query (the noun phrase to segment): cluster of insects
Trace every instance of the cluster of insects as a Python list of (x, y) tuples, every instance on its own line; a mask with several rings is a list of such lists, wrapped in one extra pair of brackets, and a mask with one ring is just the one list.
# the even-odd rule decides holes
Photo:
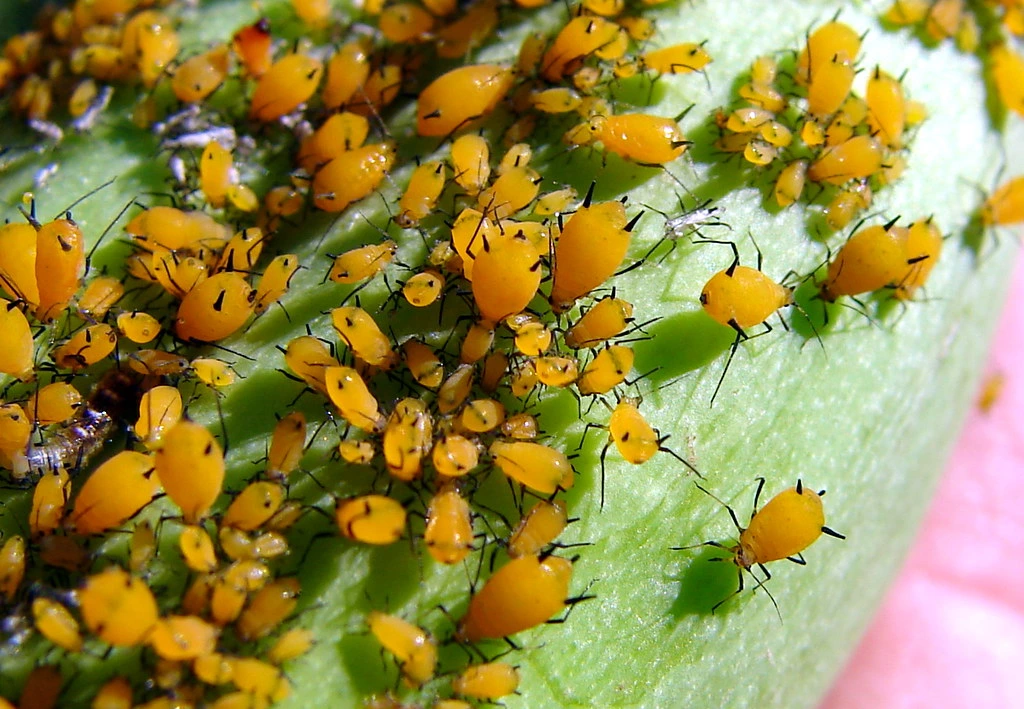
[[(494, 642), (566, 617), (590, 588), (573, 576), (579, 557), (564, 538), (577, 473), (573, 455), (542, 430), (541, 401), (573, 401), (580, 419), (608, 436), (600, 454), (600, 507), (605, 505), (605, 462), (610, 450), (637, 466), (664, 452), (687, 474), (705, 477), (643, 414), (633, 344), (651, 336), (614, 278), (632, 269), (633, 231), (646, 212), (627, 200), (600, 200), (597, 183), (548, 185), (540, 152), (554, 134), (568, 151), (599, 148), (603, 159), (664, 170), (688, 151), (678, 119), (622, 110), (610, 93), (616, 82), (700, 73), (713, 59), (702, 42), (664, 46), (643, 10), (657, 1), (583, 0), (554, 32), (529, 34), (509, 63), (471, 61), (512, 10), (524, 12), (545, 3), (367, 2), (359, 26), (343, 27), (328, 1), (292, 0), (291, 15), (314, 36), (331, 29), (332, 47), (275, 35), (267, 17), (239, 28), (228, 41), (185, 55), (172, 2), (77, 0), (68, 8), (44, 10), (35, 29), (9, 39), (0, 58), (0, 84), (11, 107), (50, 142), (62, 140), (61, 114), (80, 132), (102, 120), (115, 85), (136, 84), (145, 89), (132, 118), (160, 144), (174, 195), (127, 203), (102, 234), (84, 234), (70, 207), (45, 221), (28, 193), (17, 219), (0, 229), (0, 371), (11, 379), (0, 402), (0, 467), (28, 504), (4, 509), (7, 534), (0, 542), (1, 656), (38, 649), (39, 662), (18, 688), (21, 706), (49, 707), (74, 690), (73, 658), (116, 650), (131, 654), (139, 672), (108, 677), (91, 701), (97, 707), (264, 707), (290, 695), (285, 666), (328, 637), (303, 626), (302, 561), (323, 535), (365, 548), (404, 544), (441, 567), (464, 567), (474, 581), (443, 637), (373, 601), (363, 628), (397, 665), (398, 683), (444, 709), (494, 702), (518, 690), (519, 672)], [(900, 176), (905, 127), (924, 117), (923, 107), (905, 99), (900, 81), (875, 68), (863, 99), (851, 94), (861, 37), (834, 20), (810, 32), (787, 85), (774, 59), (759, 58), (738, 93), (749, 104), (722, 116), (718, 149), (760, 167), (782, 162), (773, 193), (782, 208), (801, 199), (805, 180), (836, 190), (825, 210), (831, 227), (842, 231), (870, 204), (871, 189)], [(879, 291), (905, 302), (924, 285), (942, 250), (943, 234), (931, 218), (860, 224), (817, 271), (777, 281), (741, 262), (736, 242), (703, 237), (717, 210), (704, 204), (666, 221), (664, 239), (728, 245), (734, 257), (698, 293), (705, 314), (736, 334), (712, 401), (740, 344), (782, 309), (794, 305), (797, 284), (811, 281), (823, 303)], [(189, 414), (220, 405), (256, 353), (240, 334), (279, 305), (287, 318), (290, 285), (302, 269), (313, 272), (332, 303), (276, 352), (280, 382), (302, 399), (259, 436), (267, 455), (249, 475), (230, 471), (226, 423), (217, 435)], [(761, 478), (749, 522), (732, 547), (714, 541), (743, 574), (778, 559), (796, 560), (827, 528), (820, 494), (798, 482), (758, 508)], [(377, 199), (390, 214), (372, 237), (319, 263), (305, 262), (286, 240), (325, 215), (348, 214)], [(1024, 221), (1024, 177), (993, 191), (978, 213), (986, 227)], [(127, 236), (121, 274), (99, 273), (89, 251), (117, 227)], [(287, 164), (287, 178), (272, 184), (257, 164), (273, 159)], [(339, 468), (352, 480), (322, 482), (313, 470)], [(411, 141), (434, 141), (423, 160), (405, 154)], [(408, 95), (415, 94), (415, 118), (395, 118)], [(367, 706), (404, 706), (389, 693)], [(611, 411), (607, 420), (593, 420), (598, 399)], [(448, 644), (464, 647), (470, 660), (444, 653)], [(807, 154), (789, 152), (795, 132)]]

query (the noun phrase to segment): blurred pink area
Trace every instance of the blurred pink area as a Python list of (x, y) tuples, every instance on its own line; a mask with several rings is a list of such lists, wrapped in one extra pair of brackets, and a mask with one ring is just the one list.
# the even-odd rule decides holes
[(820, 709), (851, 709), (865, 707), (885, 709), (988, 707), (1024, 707), (1024, 561), (1021, 554), (1024, 537), (1024, 381), (1020, 359), (1024, 348), (1024, 257), (1017, 258), (1014, 282), (993, 344), (983, 383), (1000, 374), (1004, 379), (1001, 391), (987, 412), (976, 407), (969, 418), (918, 539), (900, 575), (850, 663), (822, 704)]

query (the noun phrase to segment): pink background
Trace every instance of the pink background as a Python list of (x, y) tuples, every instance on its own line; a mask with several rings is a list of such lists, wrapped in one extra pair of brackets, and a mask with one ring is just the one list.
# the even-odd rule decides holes
[(822, 704), (821, 709), (850, 709), (866, 707), (885, 709), (989, 707), (995, 708), (1024, 707), (1024, 394), (1021, 355), (1024, 350), (1024, 254), (1017, 261), (1014, 280), (986, 367), (985, 380), (997, 372), (1005, 377), (1002, 392), (988, 412), (973, 409), (920, 535), (901, 573), (874, 622), (845, 671)]

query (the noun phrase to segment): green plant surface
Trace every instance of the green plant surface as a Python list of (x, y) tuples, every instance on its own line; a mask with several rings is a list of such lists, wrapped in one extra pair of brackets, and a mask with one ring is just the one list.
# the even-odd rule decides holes
[[(627, 195), (630, 217), (644, 208), (629, 256), (639, 259), (661, 237), (664, 220), (655, 210), (678, 212), (677, 199), (714, 199), (731, 231), (709, 229), (708, 236), (736, 239), (744, 264), (756, 260), (748, 232), (757, 238), (769, 276), (812, 272), (843, 239), (808, 232), (815, 217), (800, 205), (782, 211), (768, 206), (764, 178), (751, 187), (748, 173), (712, 153), (707, 124), (715, 109), (733, 101), (735, 85), (757, 55), (798, 49), (808, 28), (843, 8), (841, 19), (865, 34), (858, 88), (876, 63), (903, 80), (910, 96), (925, 103), (931, 113), (912, 143), (905, 177), (875, 197), (873, 223), (900, 215), (904, 223), (931, 215), (950, 238), (925, 291), (905, 307), (883, 307), (877, 323), (837, 307), (818, 344), (807, 332), (774, 331), (740, 346), (713, 408), (709, 404), (733, 336), (704, 315), (697, 299), (705, 280), (732, 260), (727, 246), (680, 244), (662, 261), (657, 257), (614, 281), (619, 296), (631, 301), (650, 338), (636, 343), (636, 372), (651, 372), (629, 390), (643, 394), (643, 413), (706, 477), (705, 485), (747, 518), (758, 475), (767, 478), (764, 499), (801, 479), (813, 489), (826, 488), (827, 525), (848, 535), (845, 542), (824, 537), (806, 552), (807, 567), (775, 562), (768, 587), (778, 604), (779, 616), (764, 592), (747, 590), (712, 613), (710, 608), (735, 588), (735, 567), (709, 563), (710, 550), (671, 551), (711, 539), (727, 542), (735, 532), (724, 509), (694, 487), (694, 477), (666, 453), (639, 467), (624, 464), (613, 447), (606, 456), (606, 505), (599, 510), (602, 431), (591, 432), (574, 462), (579, 481), (566, 497), (575, 522), (561, 540), (582, 543), (571, 589), (597, 597), (574, 608), (566, 623), (525, 632), (515, 638), (523, 649), (508, 656), (524, 675), (519, 695), (503, 700), (507, 707), (813, 706), (852, 650), (904, 556), (967, 411), (1006, 287), (1016, 243), (984, 233), (979, 249), (966, 243), (969, 217), (1004, 165), (1012, 175), (1024, 166), (1024, 132), (1015, 118), (1000, 133), (991, 126), (980, 61), (947, 45), (931, 48), (878, 26), (871, 5), (833, 2), (719, 0), (669, 4), (652, 10), (664, 43), (705, 40), (714, 60), (706, 74), (659, 79), (651, 112), (673, 117), (694, 104), (680, 124), (697, 145), (665, 172), (632, 166), (585, 151), (566, 153), (555, 142), (541, 153), (541, 174), (583, 189), (595, 178), (601, 200)], [(299, 624), (317, 632), (314, 651), (287, 669), (295, 690), (284, 706), (359, 706), (365, 697), (396, 686), (396, 671), (364, 629), (367, 611), (387, 608), (448, 638), (454, 618), (463, 614), (479, 555), (467, 567), (441, 568), (413, 543), (373, 549), (336, 539), (308, 540), (331, 523), (308, 518), (287, 569), (296, 568), (304, 589)], [(242, 377), (222, 400), (232, 490), (257, 471), (277, 414), (301, 408), (315, 427), (325, 420), (323, 404), (308, 396), (291, 405), (301, 388), (275, 370), (285, 367), (277, 346), (305, 331), (333, 339), (328, 311), (349, 291), (322, 280), (332, 254), (381, 237), (366, 222), (385, 223), (382, 200), (372, 196), (336, 219), (315, 214), (274, 241), (274, 252), (298, 252), (303, 265), (283, 303), (223, 345), (254, 359), (231, 358)], [(55, 161), (61, 168), (35, 196), (47, 216), (114, 176), (115, 183), (74, 208), (75, 218), (94, 239), (130, 198), (156, 204), (169, 176), (154, 137), (130, 125), (128, 90), (118, 88), (118, 99), (91, 134), (69, 137), (51, 152), (13, 157), (0, 180), (0, 196), (10, 220), (37, 168)], [(293, 492), (331, 511), (330, 497), (366, 492), (373, 476), (326, 459), (336, 435), (328, 424), (303, 462), (330, 493), (307, 479), (293, 485)], [(604, 422), (608, 416), (600, 402), (582, 414), (571, 395), (546, 393), (536, 405), (551, 443), (571, 451), (579, 445), (585, 421)], [(228, 34), (256, 16), (250, 2), (209, 2), (183, 25), (187, 49)], [(553, 26), (566, 10), (547, 7), (483, 51), (481, 58), (511, 60), (531, 22)], [(19, 653), (0, 652), (0, 693), (21, 681), (38, 656), (31, 643)], [(99, 658), (82, 660), (66, 699), (80, 702), (111, 667)], [(98, 249), (93, 267), (115, 269), (126, 253), (121, 221)], [(189, 414), (218, 431), (219, 416), (211, 394), (199, 392)], [(478, 495), (509, 510), (508, 487), (493, 473)], [(4, 529), (30, 501), (27, 492), (4, 490)], [(399, 257), (411, 265), (423, 259), (423, 240), (405, 231)], [(394, 320), (398, 336), (438, 321), (436, 307), (428, 318)], [(381, 281), (361, 292), (364, 308), (382, 303), (389, 292)], [(26, 145), (30, 137), (5, 119), (3, 144)], [(383, 190), (392, 203), (410, 173), (409, 161)], [(155, 576), (154, 587), (179, 588), (172, 567)], [(460, 649), (449, 645), (442, 652), (451, 667), (465, 661)], [(267, 3), (266, 11), (287, 25), (287, 5)], [(431, 151), (437, 144), (405, 143), (404, 153)], [(618, 90), (644, 94), (649, 85), (635, 82)], [(173, 509), (166, 503), (146, 512), (154, 518)], [(133, 653), (114, 654), (131, 668)], [(108, 544), (115, 555), (125, 540)]]

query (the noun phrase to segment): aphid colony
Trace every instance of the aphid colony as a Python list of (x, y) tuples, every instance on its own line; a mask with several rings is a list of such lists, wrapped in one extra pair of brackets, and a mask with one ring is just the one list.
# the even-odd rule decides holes
[(1000, 104), (1007, 109), (1024, 116), (1024, 60), (1020, 48), (1020, 40), (1024, 35), (1024, 5), (1018, 0), (985, 0), (976, 7), (964, 0), (896, 0), (882, 15), (883, 22), (892, 27), (913, 27), (921, 38), (929, 44), (936, 44), (952, 38), (960, 51), (977, 54), (984, 60), (989, 79)]
[[(304, 524), (367, 548), (406, 542), (442, 566), (493, 567), (441, 637), (382, 608), (369, 611), (364, 626), (396, 664), (402, 684), (448, 709), (499, 699), (517, 690), (516, 665), (483, 653), (492, 642), (562, 618), (584, 595), (561, 537), (571, 520), (565, 493), (583, 472), (545, 435), (533, 406), (544, 397), (615, 400), (608, 422), (588, 422), (608, 434), (600, 456), (602, 505), (608, 451), (638, 466), (663, 451), (701, 475), (639, 411), (632, 342), (647, 336), (632, 304), (609, 285), (627, 262), (641, 209), (560, 184), (548, 190), (530, 142), (538, 122), (555, 123), (569, 148), (598, 145), (614, 159), (661, 167), (681, 157), (689, 144), (673, 118), (616, 111), (607, 89), (612, 81), (701, 71), (712, 59), (701, 43), (656, 47), (654, 24), (626, 3), (584, 0), (552, 35), (529, 34), (513, 63), (464, 63), (500, 24), (497, 2), (364, 3), (372, 32), (352, 31), (331, 50), (274, 36), (265, 18), (241, 28), (227, 41), (182, 58), (174, 20), (139, 0), (78, 0), (70, 8), (44, 12), (37, 29), (8, 40), (0, 64), (0, 88), (11, 88), (11, 104), (45, 134), (53, 100), (68, 95), (70, 116), (95, 121), (113, 82), (138, 82), (149, 90), (134, 117), (158, 137), (175, 184), (177, 204), (128, 205), (126, 273), (136, 309), (118, 308), (126, 292), (124, 278), (87, 272), (86, 238), (68, 212), (43, 224), (32, 210), (0, 231), (0, 371), (17, 379), (0, 406), (0, 462), (15, 484), (31, 488), (31, 508), (0, 545), (0, 590), (9, 649), (42, 642), (46, 658), (23, 683), (21, 704), (52, 706), (77, 654), (122, 647), (138, 657), (139, 675), (111, 678), (97, 693), (95, 706), (265, 706), (290, 694), (282, 665), (310, 649), (315, 633), (301, 627), (299, 580), (285, 562), (305, 556), (313, 540), (295, 531)], [(796, 65), (800, 100), (777, 85), (774, 61), (759, 58), (740, 94), (750, 105), (726, 117), (719, 146), (761, 166), (787, 155), (794, 131), (812, 153), (787, 163), (774, 183), (780, 206), (799, 200), (805, 179), (863, 197), (870, 181), (895, 180), (905, 126), (924, 116), (895, 79), (875, 69), (864, 101), (850, 95), (860, 39), (834, 21), (813, 32)], [(226, 440), (190, 419), (188, 407), (229, 395), (237, 376), (229, 364), (198, 351), (235, 335), (284, 297), (301, 263), (274, 242), (296, 233), (313, 210), (336, 213), (378, 194), (392, 215), (379, 240), (349, 248), (326, 263), (305, 263), (340, 299), (281, 349), (284, 372), (329, 413), (332, 461), (314, 459), (307, 415), (288, 409), (266, 435), (266, 461), (258, 475), (239, 481), (225, 463)], [(930, 219), (856, 228), (816, 284), (823, 302), (885, 289), (904, 301), (923, 285), (941, 250), (941, 233)], [(819, 496), (798, 484), (757, 510), (730, 554), (741, 571), (800, 553), (826, 529)], [(793, 289), (740, 262), (736, 244), (731, 265), (711, 277), (698, 296), (708, 316), (737, 333), (729, 358), (750, 330), (793, 302)], [(306, 466), (362, 471), (366, 487), (355, 494), (304, 495)], [(986, 226), (1024, 220), (1019, 178), (992, 194), (979, 214)], [(441, 141), (389, 198), (404, 141), (412, 134)], [(313, 30), (338, 25), (327, 2), (293, 0), (294, 13)], [(293, 168), (286, 183), (264, 188), (252, 163), (279, 155)], [(389, 120), (389, 106), (413, 90), (417, 95), (414, 127)], [(488, 510), (478, 496), (495, 480), (506, 480), (513, 500)], [(91, 461), (125, 423), (131, 430), (128, 446), (95, 466)], [(447, 642), (473, 648), (483, 662), (457, 663), (441, 651)], [(867, 204), (829, 204), (840, 230)], [(698, 222), (683, 215), (669, 220), (674, 240)], [(187, 581), (157, 589), (160, 567)], [(491, 139), (491, 115), (503, 117), (501, 141)], [(228, 351), (247, 359), (245, 338), (234, 338)], [(459, 61), (459, 67), (431, 74), (437, 59)], [(383, 282), (391, 293), (377, 309), (370, 303)], [(407, 258), (421, 241), (427, 246), (422, 264)], [(800, 521), (788, 537), (779, 518)], [(122, 553), (108, 551), (120, 534)]]
[[(715, 117), (722, 134), (715, 146), (726, 153), (741, 153), (746, 162), (758, 169), (772, 170), (774, 202), (784, 209), (808, 195), (812, 201), (820, 201), (823, 190), (828, 201), (823, 210), (824, 221), (831, 230), (841, 230), (871, 206), (875, 190), (896, 181), (905, 168), (908, 131), (926, 117), (924, 106), (907, 98), (901, 81), (876, 66), (868, 72), (858, 69), (861, 40), (855, 30), (838, 21), (831, 21), (808, 33), (806, 44), (797, 57), (793, 77), (782, 71), (773, 57), (761, 56), (752, 63), (750, 81), (738, 89), (745, 105)], [(853, 91), (857, 72), (869, 73), (863, 98)], [(803, 95), (796, 103), (793, 97)]]

